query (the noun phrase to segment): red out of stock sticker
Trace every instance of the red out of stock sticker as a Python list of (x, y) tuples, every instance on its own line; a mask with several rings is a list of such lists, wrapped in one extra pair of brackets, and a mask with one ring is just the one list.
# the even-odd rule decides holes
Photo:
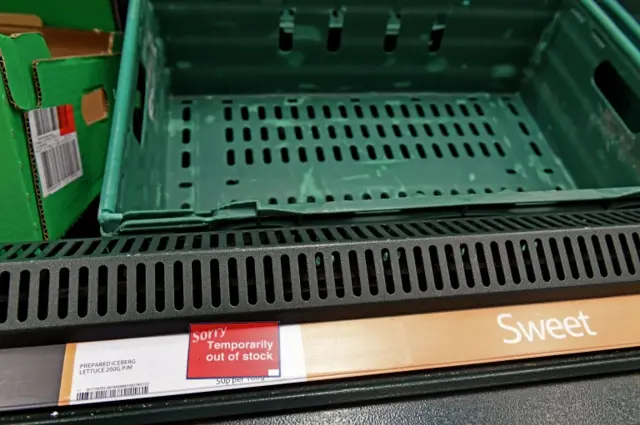
[(193, 379), (260, 377), (280, 377), (280, 369), (279, 323), (275, 322), (257, 322), (253, 323), (225, 323), (197, 324), (191, 325), (187, 369), (187, 379)]

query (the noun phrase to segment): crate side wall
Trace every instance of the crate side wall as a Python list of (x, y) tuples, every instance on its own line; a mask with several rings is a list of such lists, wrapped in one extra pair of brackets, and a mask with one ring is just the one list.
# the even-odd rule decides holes
[(180, 95), (216, 94), (220, 95), (329, 92), (334, 93), (380, 91), (512, 92), (517, 90), (525, 67), (543, 30), (560, 6), (560, 1), (531, 1), (451, 2), (447, 0), (435, 0), (428, 3), (412, 1), (382, 2), (342, 1), (339, 6), (298, 1), (259, 4), (252, 2), (199, 1), (180, 7), (171, 1), (155, 0), (156, 11), (171, 73), (172, 93)]
[(143, 10), (138, 47), (140, 53), (137, 68), (137, 90), (131, 129), (128, 133), (124, 156), (124, 170), (119, 207), (119, 211), (161, 210), (166, 208), (165, 194), (167, 190), (167, 163), (170, 159), (168, 154), (167, 140), (180, 130), (172, 122), (167, 105), (169, 100), (167, 83), (168, 79), (167, 71), (164, 67), (164, 43), (159, 36), (158, 24), (153, 7), (149, 2), (143, 2)]
[[(640, 149), (636, 143), (638, 136), (627, 126), (633, 121), (628, 118), (638, 106), (640, 95), (640, 74), (628, 57), (585, 8), (576, 5), (567, 7), (546, 30), (523, 85), (523, 98), (552, 147), (562, 160), (579, 188), (588, 189), (635, 186), (640, 184)], [(611, 103), (621, 102), (617, 110)], [(615, 97), (611, 101), (606, 96)]]

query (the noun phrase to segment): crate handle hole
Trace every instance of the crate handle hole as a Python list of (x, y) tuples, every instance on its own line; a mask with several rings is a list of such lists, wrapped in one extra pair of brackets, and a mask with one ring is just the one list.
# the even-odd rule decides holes
[(397, 47), (398, 34), (386, 34), (384, 39), (383, 48), (386, 53), (391, 53), (395, 51)]
[(327, 35), (327, 50), (330, 52), (336, 52), (340, 49), (341, 45), (342, 31), (341, 19), (341, 15), (339, 11), (334, 9), (330, 14), (330, 21), (328, 30)]
[(340, 49), (342, 33), (342, 28), (339, 27), (335, 28), (329, 28), (328, 32), (327, 41), (327, 50), (330, 52), (336, 52)]
[(442, 14), (439, 14), (436, 19), (436, 21), (433, 25), (431, 29), (429, 44), (429, 52), (433, 54), (437, 53), (441, 48), (445, 33), (446, 25), (446, 15)]
[(287, 9), (282, 12), (279, 25), (279, 38), (278, 42), (280, 51), (285, 52), (289, 52), (293, 50), (293, 36), (295, 23), (294, 19), (295, 13), (293, 9)]
[(279, 49), (283, 52), (289, 52), (293, 50), (293, 34), (289, 32), (280, 27), (279, 32)]
[(398, 11), (397, 13), (392, 12), (387, 23), (385, 35), (383, 42), (383, 50), (387, 53), (391, 53), (395, 51), (397, 47), (398, 39), (401, 27), (401, 15)]
[[(610, 61), (603, 61), (595, 69), (593, 78), (595, 85), (630, 131), (633, 133), (640, 133), (640, 120), (637, 119), (640, 115), (640, 97), (634, 92), (632, 88), (616, 69)], [(599, 118), (604, 121), (607, 116), (603, 116)]]
[(239, 180), (237, 179), (230, 179), (226, 181), (226, 185), (230, 186), (234, 186), (239, 184)]

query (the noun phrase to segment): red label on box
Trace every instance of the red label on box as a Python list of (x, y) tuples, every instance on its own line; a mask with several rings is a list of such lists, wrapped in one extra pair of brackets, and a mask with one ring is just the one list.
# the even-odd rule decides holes
[(251, 323), (230, 323), (196, 324), (190, 326), (190, 334), (187, 373), (187, 379), (233, 377), (280, 377), (279, 323), (275, 322), (253, 322)]
[(73, 107), (70, 105), (57, 106), (57, 111), (59, 123), (60, 135), (62, 136), (76, 132), (75, 120), (74, 118)]

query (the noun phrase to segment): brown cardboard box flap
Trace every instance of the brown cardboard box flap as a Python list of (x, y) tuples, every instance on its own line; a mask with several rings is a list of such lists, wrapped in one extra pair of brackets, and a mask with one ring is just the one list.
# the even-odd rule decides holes
[(43, 23), (42, 19), (38, 16), (30, 14), (0, 13), (0, 25), (7, 26), (27, 27), (34, 28), (39, 28), (43, 27)]
[(39, 33), (43, 36), (50, 51), (52, 58), (109, 54), (111, 52), (113, 44), (113, 33), (94, 31), (84, 31), (49, 28), (31, 26), (7, 25), (2, 19), (0, 14), (0, 34), (13, 35), (24, 33)]

